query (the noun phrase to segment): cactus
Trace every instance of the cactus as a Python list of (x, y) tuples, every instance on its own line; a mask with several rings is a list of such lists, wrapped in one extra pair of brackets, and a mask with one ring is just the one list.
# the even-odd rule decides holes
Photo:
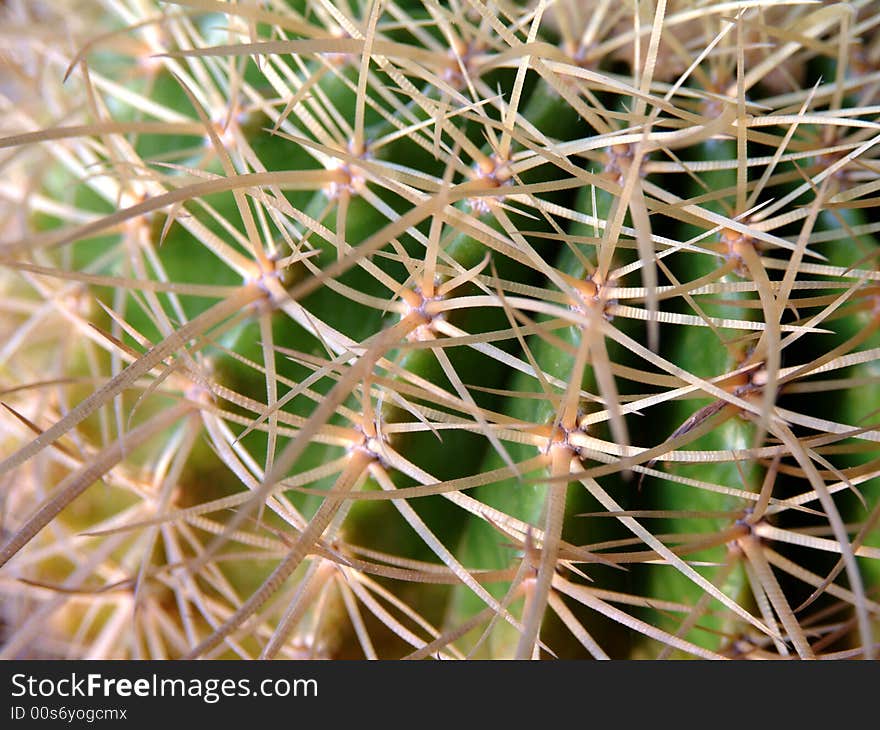
[(303, 0), (241, 1), (5, 2), (4, 102), (0, 319), (1, 657), (140, 658), (875, 658), (880, 627), (880, 475), (877, 323), (877, 41), (880, 3), (730, 2)]

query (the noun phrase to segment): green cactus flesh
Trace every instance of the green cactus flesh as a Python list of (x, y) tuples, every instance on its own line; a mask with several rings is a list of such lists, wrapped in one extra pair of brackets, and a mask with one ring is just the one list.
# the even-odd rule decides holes
[(210, 658), (874, 658), (880, 634), (880, 386), (876, 81), (879, 3), (513, 2), (164, 2), (115, 0), (102, 9), (68, 1), (3, 4), (4, 22), (18, 28), (3, 86), (0, 391), (2, 519), (0, 657)]

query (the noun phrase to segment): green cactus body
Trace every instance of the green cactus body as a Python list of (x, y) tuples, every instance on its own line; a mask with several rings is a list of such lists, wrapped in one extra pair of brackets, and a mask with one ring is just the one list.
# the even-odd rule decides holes
[[(872, 429), (880, 416), (880, 388), (877, 379), (880, 374), (876, 362), (869, 360), (855, 363), (837, 376), (852, 379), (859, 384), (844, 388), (838, 392), (830, 391), (829, 397), (836, 400), (835, 406), (841, 422), (854, 429)], [(841, 466), (860, 474), (854, 487), (861, 497), (848, 490), (841, 500), (843, 515), (849, 525), (861, 525), (880, 494), (880, 481), (872, 475), (871, 466), (880, 455), (872, 442), (854, 439), (855, 453), (844, 453), (838, 458)], [(854, 355), (880, 346), (880, 337), (877, 332), (874, 285), (866, 280), (848, 302), (849, 313), (835, 321), (836, 345), (856, 337), (863, 340), (855, 349)], [(871, 267), (879, 247), (873, 235), (859, 235), (852, 243), (845, 240), (834, 241), (826, 250), (830, 265), (845, 268), (847, 286), (853, 286), (853, 280)], [(849, 230), (854, 231), (869, 226), (870, 222), (861, 209), (853, 207), (822, 215), (816, 225), (822, 231), (834, 231), (840, 228), (842, 218)], [(868, 557), (858, 560), (867, 584), (875, 584), (880, 564), (875, 558)], [(877, 529), (869, 529), (859, 536), (863, 546), (877, 548)]]
[[(713, 464), (668, 463), (663, 469), (681, 478), (695, 481), (705, 486), (648, 478), (644, 498), (655, 509), (670, 513), (669, 518), (662, 520), (662, 532), (684, 536), (680, 544), (685, 547), (694, 535), (720, 535), (730, 531), (736, 521), (743, 518), (749, 502), (720, 490), (760, 491), (763, 470), (755, 459), (729, 459)], [(700, 605), (702, 610), (685, 615), (668, 614), (659, 623), (671, 633), (682, 633), (688, 640), (717, 651), (736, 640), (743, 622), (716, 603), (703, 589), (671, 565), (644, 568), (647, 593), (673, 602), (687, 596), (686, 605)], [(755, 423), (716, 400), (703, 398), (672, 401), (669, 418), (671, 436), (684, 435), (710, 418), (718, 420), (718, 425), (680, 448), (730, 454), (752, 448), (756, 434)], [(687, 361), (692, 373), (708, 380), (740, 368), (749, 349), (739, 341), (744, 332), (724, 327), (691, 326), (665, 341), (666, 358), (674, 362)], [(700, 569), (727, 596), (750, 605), (747, 576), (740, 549), (732, 538), (729, 545), (719, 544), (684, 556), (708, 566)], [(713, 273), (728, 259), (713, 255), (686, 255), (671, 265), (678, 282), (694, 281)], [(712, 296), (694, 298), (705, 316), (720, 319), (751, 319), (750, 311), (736, 306), (736, 295), (725, 294), (726, 304), (711, 303)], [(722, 169), (702, 174), (702, 186), (692, 192), (693, 196), (731, 191), (736, 186), (736, 170)], [(698, 159), (725, 162), (736, 159), (736, 141), (712, 139), (701, 146)], [(714, 196), (702, 205), (705, 209), (730, 217), (725, 198)], [(704, 231), (688, 226), (681, 240), (690, 240)], [(716, 279), (720, 282), (744, 281), (732, 271)], [(702, 245), (711, 247), (725, 232), (702, 239)], [(676, 512), (695, 515), (675, 517)], [(740, 384), (748, 382), (740, 377)]]
[(875, 205), (877, 138), (872, 82), (828, 71), (831, 57), (870, 65), (879, 5), (872, 3), (529, 2), (244, 2), (123, 0), (100, 6), (61, 0), (49, 3), (0, 3), (0, 21), (10, 28), (0, 142), (0, 453), (0, 657), (225, 658), (876, 657), (880, 544), (877, 540), (880, 398)]

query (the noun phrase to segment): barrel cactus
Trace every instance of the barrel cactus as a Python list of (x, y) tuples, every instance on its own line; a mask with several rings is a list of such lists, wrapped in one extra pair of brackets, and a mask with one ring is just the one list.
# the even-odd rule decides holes
[(874, 658), (880, 633), (880, 354), (878, 284), (879, 3), (513, 0), (265, 0), (129, 0), (29, 2), (4, 2), (0, 316), (1, 655), (5, 657), (214, 658)]

